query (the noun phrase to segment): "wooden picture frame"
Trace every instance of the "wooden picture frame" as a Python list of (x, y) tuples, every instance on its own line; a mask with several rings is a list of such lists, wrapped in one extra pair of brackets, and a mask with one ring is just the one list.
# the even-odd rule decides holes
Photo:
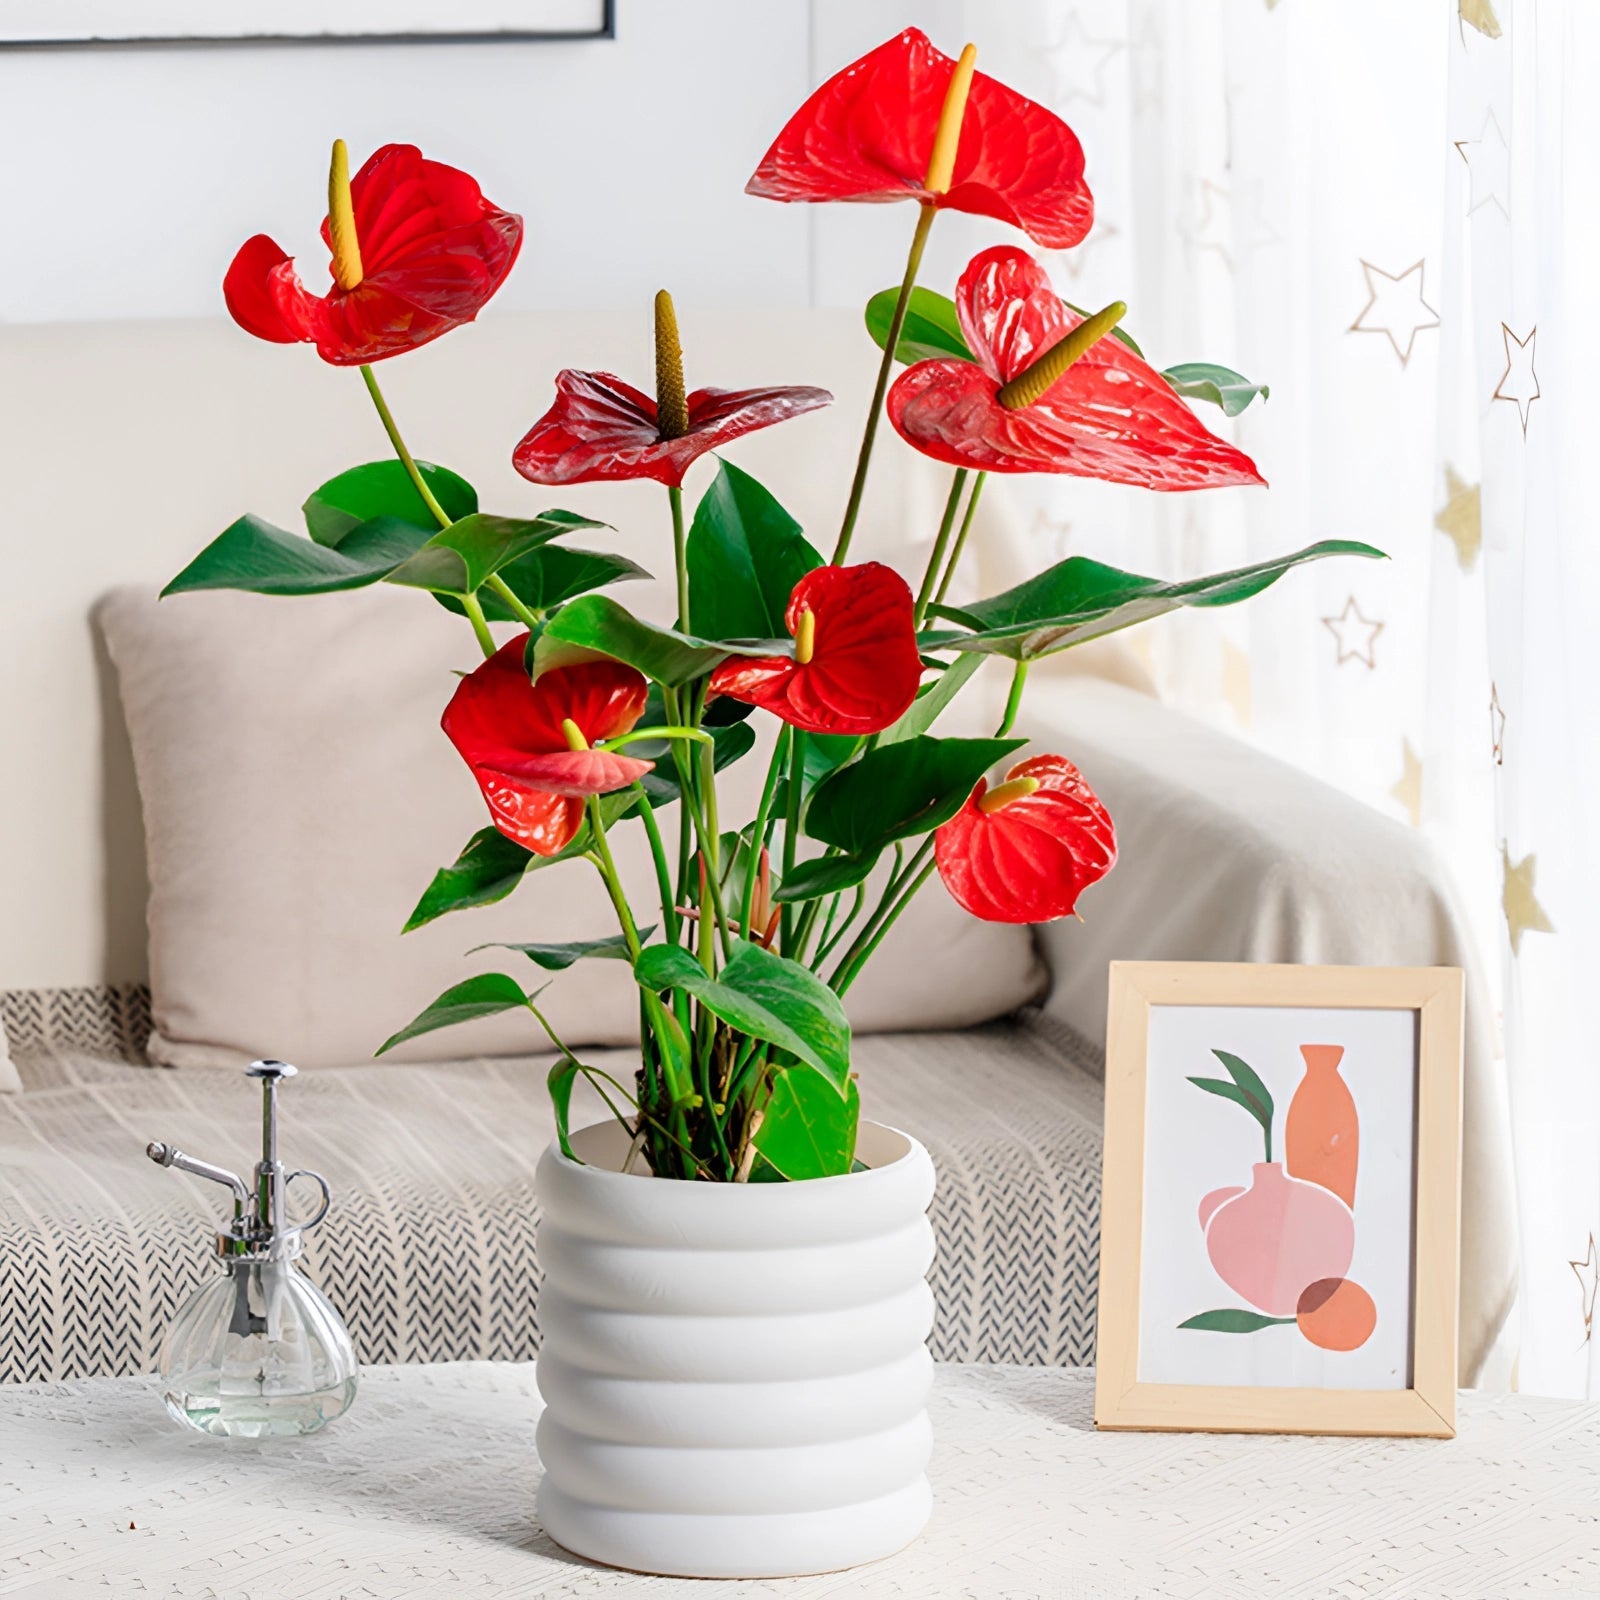
[[(1101, 1429), (1453, 1436), (1455, 1430), (1464, 978), (1456, 968), (1380, 968), (1113, 961), (1110, 970), (1095, 1422)], [(1268, 1162), (1257, 1167), (1251, 1190), (1219, 1189), (1201, 1199), (1197, 1217), (1191, 1196), (1152, 1196), (1163, 1174), (1147, 1174), (1147, 1123), (1153, 1016), (1163, 1040), (1181, 1026), (1226, 1031), (1228, 1014), (1270, 1008), (1247, 1026), (1264, 1029), (1292, 1011), (1336, 1013), (1353, 1027), (1369, 1018), (1398, 1038), (1388, 1013), (1414, 1013), (1414, 1118), (1411, 1130), (1409, 1372), (1389, 1387), (1313, 1387), (1276, 1381), (1218, 1384), (1150, 1380), (1150, 1370), (1162, 1368), (1169, 1327), (1198, 1330), (1211, 1344), (1182, 1343), (1184, 1352), (1211, 1350), (1230, 1362), (1239, 1345), (1219, 1339), (1256, 1330), (1218, 1323), (1224, 1316), (1268, 1326), (1264, 1313), (1208, 1311), (1184, 1322), (1141, 1320), (1141, 1290), (1153, 1284), (1151, 1303), (1166, 1293), (1165, 1278), (1142, 1271), (1148, 1229), (1175, 1238), (1180, 1200), (1187, 1228), (1199, 1222), (1203, 1265), (1183, 1262), (1186, 1274), (1213, 1269), (1241, 1224), (1213, 1245), (1212, 1224), (1229, 1198), (1250, 1195), (1271, 1160), (1275, 1102), (1267, 1088), (1264, 1120), (1258, 1097), (1215, 1072), (1206, 1094), (1183, 1100), (1183, 1116), (1213, 1129), (1219, 1115), (1264, 1124)], [(1296, 1333), (1316, 1344), (1297, 1313), (1270, 1321), (1297, 1324), (1272, 1335), (1295, 1346), (1287, 1359), (1336, 1367), (1323, 1347), (1299, 1351)], [(1164, 1046), (1155, 1081), (1170, 1098), (1174, 1071), (1187, 1072), (1193, 1051)], [(1362, 1213), (1353, 1149), (1348, 1151), (1352, 1237)], [(1309, 1081), (1314, 1051), (1343, 1047), (1300, 1045)], [(1313, 1213), (1338, 1183), (1319, 1182)], [(1306, 1118), (1299, 1150), (1321, 1149), (1304, 1135), (1316, 1130)], [(1278, 1166), (1298, 1185), (1292, 1152)], [(1299, 1306), (1316, 1313), (1312, 1287), (1306, 1288)], [(1152, 1351), (1141, 1377), (1141, 1338)], [(1352, 1121), (1348, 1146), (1360, 1144)], [(1385, 1250), (1398, 1249), (1379, 1228)], [(1231, 1140), (1238, 1122), (1223, 1124)]]

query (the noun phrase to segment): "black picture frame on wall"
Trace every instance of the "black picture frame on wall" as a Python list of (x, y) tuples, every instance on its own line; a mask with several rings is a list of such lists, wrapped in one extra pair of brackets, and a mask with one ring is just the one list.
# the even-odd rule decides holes
[(0, 0), (0, 49), (99, 46), (201, 46), (607, 40), (615, 38), (615, 0)]

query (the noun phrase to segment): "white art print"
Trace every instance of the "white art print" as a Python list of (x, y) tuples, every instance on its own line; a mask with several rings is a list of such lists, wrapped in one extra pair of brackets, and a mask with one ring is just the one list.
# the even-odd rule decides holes
[(1313, 1009), (1218, 1005), (1153, 1005), (1149, 1011), (1137, 1373), (1140, 1383), (1403, 1391), (1411, 1386), (1418, 1014), (1399, 1009)]

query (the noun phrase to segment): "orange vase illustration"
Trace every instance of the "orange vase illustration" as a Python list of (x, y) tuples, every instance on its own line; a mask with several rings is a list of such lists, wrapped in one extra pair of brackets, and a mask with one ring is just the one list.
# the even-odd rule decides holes
[(1296, 1178), (1323, 1186), (1344, 1200), (1353, 1210), (1358, 1168), (1359, 1132), (1357, 1109), (1349, 1088), (1339, 1073), (1344, 1047), (1331, 1045), (1301, 1045), (1307, 1070), (1290, 1103), (1285, 1123), (1285, 1153), (1288, 1172)]

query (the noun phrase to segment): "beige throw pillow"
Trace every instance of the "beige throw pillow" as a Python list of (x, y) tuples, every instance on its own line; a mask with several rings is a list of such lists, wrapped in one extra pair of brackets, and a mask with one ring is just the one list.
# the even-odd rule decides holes
[[(146, 824), (154, 1060), (176, 1066), (220, 1064), (267, 1052), (309, 1066), (359, 1062), (445, 989), (476, 971), (503, 968), (532, 988), (548, 977), (517, 953), (468, 948), (493, 941), (551, 942), (611, 935), (615, 916), (590, 864), (575, 860), (531, 874), (504, 903), (450, 915), (402, 937), (400, 930), (427, 883), (489, 819), (473, 779), (438, 727), (457, 672), (476, 662), (470, 630), (419, 594), (385, 588), (300, 600), (209, 592), (157, 601), (151, 589), (118, 589), (96, 609), (120, 682)], [(1027, 929), (979, 923), (960, 911), (933, 879), (848, 997), (858, 1030), (940, 1029), (975, 1024), (1039, 997), (1045, 977)], [(574, 1047), (636, 1040), (638, 994), (624, 963), (587, 960), (552, 978), (543, 1004), (555, 1029)], [(531, 1018), (518, 1011), (423, 1037), (394, 1052), (401, 1060), (528, 1052), (543, 1045)], [(614, 836), (619, 865), (642, 917), (655, 885), (641, 830), (628, 822)], [(765, 766), (756, 753), (728, 773), (729, 814), (751, 815)]]

